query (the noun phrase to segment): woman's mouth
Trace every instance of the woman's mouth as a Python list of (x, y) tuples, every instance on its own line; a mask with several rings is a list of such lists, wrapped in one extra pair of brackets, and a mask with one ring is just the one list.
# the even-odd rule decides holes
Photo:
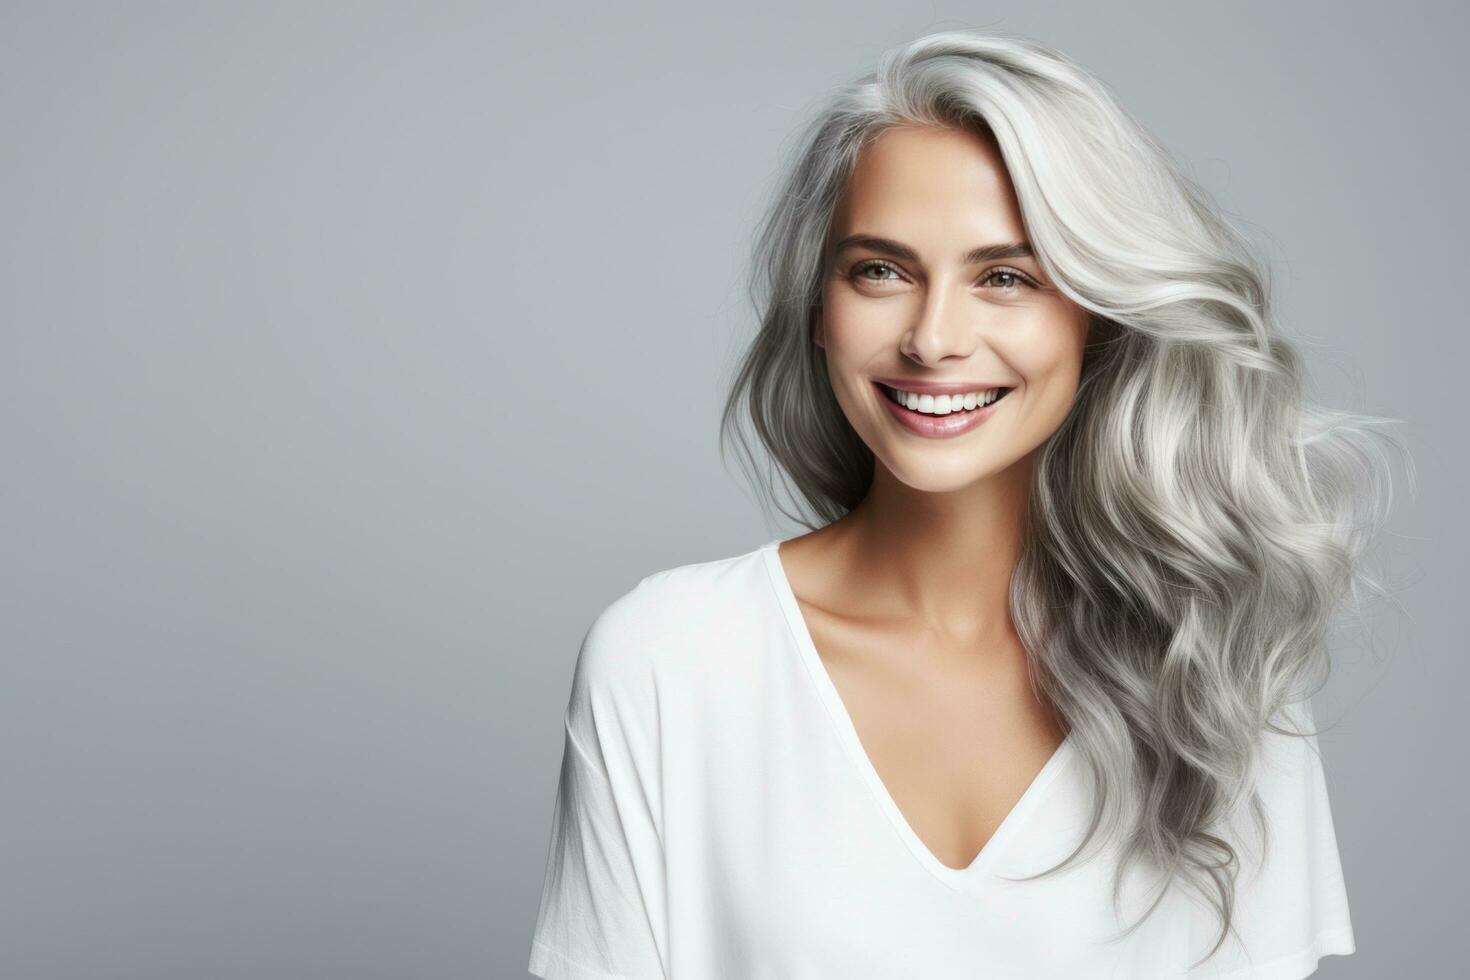
[(1001, 401), (1014, 389), (1009, 387), (979, 388), (961, 394), (936, 396), (905, 391), (875, 381), (894, 419), (915, 434), (934, 437), (945, 437), (957, 435), (976, 427), (992, 415)]

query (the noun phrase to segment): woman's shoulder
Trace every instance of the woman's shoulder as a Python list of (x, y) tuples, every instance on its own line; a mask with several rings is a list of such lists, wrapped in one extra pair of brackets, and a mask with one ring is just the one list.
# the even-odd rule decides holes
[(769, 589), (762, 546), (735, 555), (678, 564), (651, 572), (610, 601), (593, 617), (585, 635), (579, 657), (579, 670), (592, 683), (615, 683), (621, 678), (643, 675), (669, 661), (687, 658), (693, 651), (704, 650), (739, 635), (740, 629), (749, 627), (766, 606), (762, 589)]

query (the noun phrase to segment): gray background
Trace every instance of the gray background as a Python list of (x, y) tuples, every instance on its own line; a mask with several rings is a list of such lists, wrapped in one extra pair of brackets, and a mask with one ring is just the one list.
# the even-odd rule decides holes
[(1463, 717), (1464, 393), (1466, 9), (1452, 4), (844, 3), (493, 8), (490, 4), (6, 4), (0, 7), (0, 449), (0, 569), (0, 976), (7, 978), (430, 978), (523, 976), (547, 848), (569, 677), (581, 635), (602, 606), (653, 570), (741, 553), (798, 527), (770, 523), (714, 437), (729, 368), (752, 328), (743, 274), (753, 228), (794, 132), (833, 85), (869, 69), (884, 48), (937, 28), (988, 26), (1037, 36), (1094, 69), (1261, 243), (1275, 267), (1280, 318), (1309, 351), (1315, 397), (1342, 408), (1405, 419), (1419, 488), (1401, 482), (1383, 558), (1400, 605), (1376, 603), (1343, 627), (1334, 676), (1317, 709), (1360, 952), (1322, 962), (1324, 977), (1440, 977), (1453, 973), (1467, 904)]

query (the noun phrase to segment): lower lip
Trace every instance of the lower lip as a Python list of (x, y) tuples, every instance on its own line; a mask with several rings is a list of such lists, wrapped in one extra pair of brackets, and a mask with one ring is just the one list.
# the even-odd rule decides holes
[(928, 415), (916, 412), (901, 406), (891, 398), (883, 387), (875, 384), (880, 396), (897, 422), (916, 434), (929, 437), (943, 438), (956, 436), (973, 429), (987, 420), (1011, 393), (1007, 393), (985, 407), (967, 411), (952, 412), (947, 415)]

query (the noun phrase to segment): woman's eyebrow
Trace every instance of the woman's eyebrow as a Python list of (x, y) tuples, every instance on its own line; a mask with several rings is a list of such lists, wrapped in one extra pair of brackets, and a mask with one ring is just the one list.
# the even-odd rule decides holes
[[(849, 248), (864, 248), (909, 261), (919, 261), (915, 250), (904, 244), (891, 239), (860, 233), (845, 237), (834, 246), (832, 252), (834, 256)], [(1034, 258), (1034, 252), (1028, 241), (1008, 243), (999, 243), (974, 247), (962, 257), (963, 264), (976, 264), (999, 259)]]

